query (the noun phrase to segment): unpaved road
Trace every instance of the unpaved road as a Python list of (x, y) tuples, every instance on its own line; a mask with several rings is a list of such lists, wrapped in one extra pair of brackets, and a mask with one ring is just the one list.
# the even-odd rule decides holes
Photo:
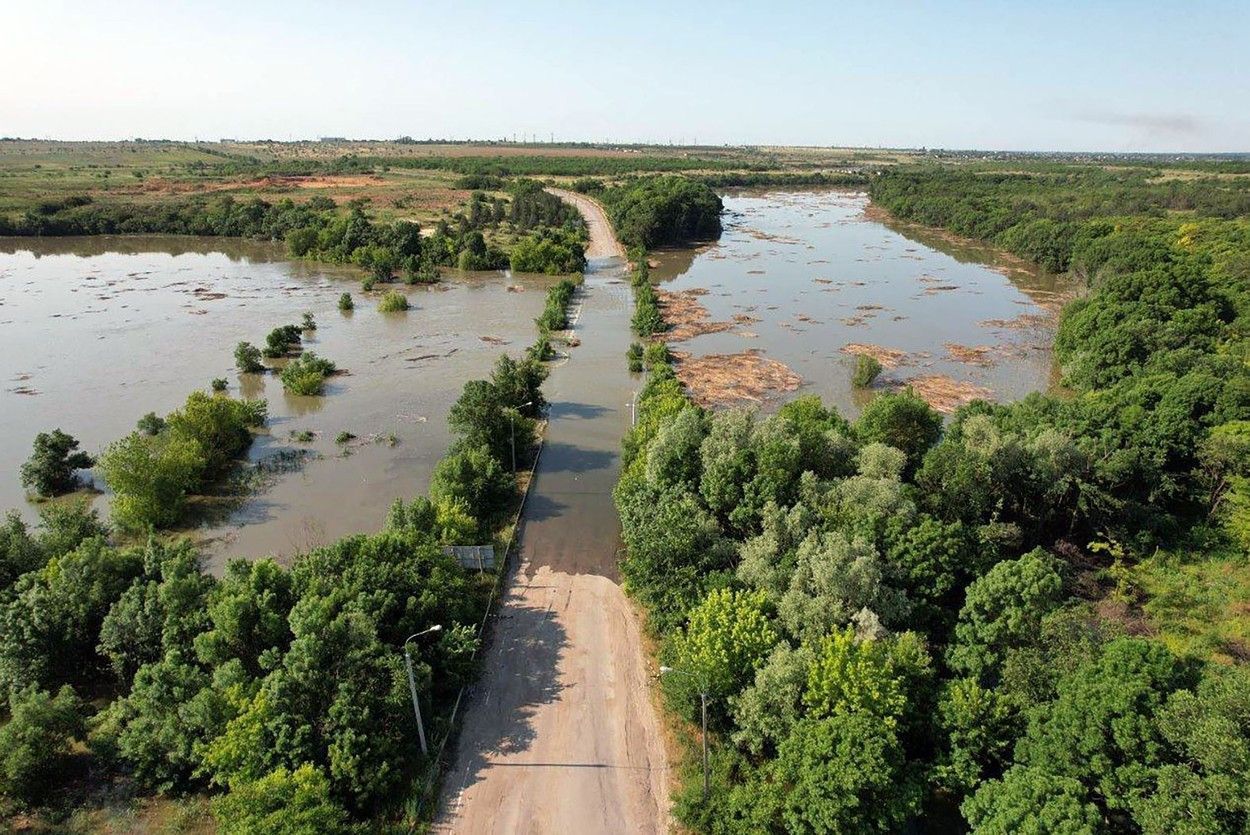
[(483, 663), (483, 675), (471, 693), (454, 757), (445, 778), (437, 833), (658, 833), (668, 831), (667, 762), (636, 614), (620, 588), (615, 567), (620, 528), (610, 494), (619, 472), (619, 442), (629, 423), (629, 401), (636, 385), (625, 368), (631, 301), (621, 262), (595, 254), (620, 252), (599, 206), (580, 195), (556, 191), (582, 210), (591, 229), (593, 261), (575, 328), (581, 341), (568, 362), (554, 369), (546, 388), (551, 405), (547, 439), (524, 515), (517, 565), (509, 582)]
[(590, 234), (590, 241), (585, 253), (588, 259), (619, 257), (625, 257), (624, 249), (614, 235), (603, 208), (598, 202), (583, 194), (563, 189), (548, 187), (546, 191), (575, 206), (583, 216)]

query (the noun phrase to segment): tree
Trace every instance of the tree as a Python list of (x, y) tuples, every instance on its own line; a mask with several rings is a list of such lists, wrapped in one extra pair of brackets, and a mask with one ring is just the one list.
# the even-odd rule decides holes
[(430, 496), (434, 501), (462, 502), (480, 522), (479, 535), (485, 535), (491, 525), (505, 513), (515, 495), (515, 482), (513, 474), (503, 466), (485, 445), (458, 445), (438, 462), (431, 477)]
[(848, 624), (861, 610), (868, 609), (887, 624), (900, 622), (909, 610), (906, 597), (885, 583), (883, 566), (877, 552), (870, 542), (858, 537), (853, 539), (840, 532), (825, 533), (813, 531), (801, 543), (796, 553), (796, 565), (787, 590), (777, 605), (779, 618), (789, 634), (802, 640), (816, 641), (831, 629)]
[(764, 611), (765, 599), (763, 593), (719, 589), (713, 591), (691, 611), (686, 629), (673, 639), (673, 654), (677, 667), (693, 676), (693, 683), (682, 677), (671, 679), (672, 687), (688, 696), (696, 695), (703, 689), (722, 706), (728, 697), (735, 696), (752, 678), (777, 640), (777, 635)]
[(914, 652), (913, 637), (859, 639), (850, 627), (832, 632), (821, 641), (809, 671), (803, 700), (813, 718), (857, 714), (870, 715), (892, 729), (898, 728), (908, 709), (910, 684), (928, 674), (927, 654)]
[(1082, 665), (1059, 681), (1056, 699), (1031, 714), (1028, 730), (1016, 747), (1016, 762), (1079, 781), (1100, 806), (1114, 810), (1127, 810), (1134, 800), (1149, 790), (1151, 769), (1164, 763), (1168, 748), (1155, 721), (1169, 695), (1185, 683), (1185, 669), (1163, 645), (1142, 639), (1120, 638), (1109, 642), (1099, 658)]
[(0, 728), (0, 793), (28, 804), (34, 804), (45, 798), (59, 777), (64, 775), (73, 740), (82, 737), (84, 732), (83, 706), (71, 688), (65, 685), (53, 696), (42, 690), (30, 689), (11, 695), (9, 699), (10, 720)]
[(205, 460), (201, 444), (183, 435), (165, 432), (154, 437), (142, 435), (136, 432), (126, 436), (110, 445), (100, 458), (99, 467), (105, 481), (115, 494), (112, 509), (113, 518), (120, 527), (133, 530), (167, 527), (178, 521), (184, 512), (187, 497), (199, 487), (204, 472)]
[(213, 801), (213, 813), (223, 835), (250, 835), (261, 832), (277, 835), (338, 835), (352, 831), (346, 811), (331, 798), (329, 783), (324, 774), (312, 765), (304, 764), (292, 770), (280, 767), (253, 782), (244, 783)]
[(1194, 690), (1178, 690), (1171, 695), (1159, 718), (1160, 732), (1178, 754), (1178, 762), (1162, 766), (1157, 772), (1155, 790), (1143, 795), (1134, 805), (1134, 817), (1147, 835), (1167, 835), (1171, 833), (1198, 835), (1245, 831), (1250, 819), (1250, 674), (1242, 667), (1223, 668), (1211, 667)]
[(879, 442), (903, 451), (907, 457), (909, 472), (918, 467), (925, 453), (940, 437), (943, 417), (909, 389), (898, 393), (883, 393), (878, 395), (865, 407), (855, 425), (855, 432), (863, 443)]
[(261, 351), (249, 342), (242, 341), (237, 344), (234, 353), (235, 365), (240, 373), (258, 373), (264, 371), (264, 366), (261, 361), (262, 356)]
[(894, 733), (878, 719), (867, 715), (845, 714), (822, 719), (807, 719), (798, 723), (780, 747), (778, 757), (769, 770), (772, 780), (787, 787), (780, 814), (786, 833), (843, 833), (849, 835), (873, 831), (897, 831), (917, 809), (920, 796), (919, 785), (906, 773), (903, 752)]
[(935, 768), (935, 780), (958, 797), (975, 790), (985, 778), (998, 776), (1011, 760), (1011, 748), (1018, 734), (1018, 718), (1005, 698), (995, 691), (983, 687), (974, 679), (963, 678), (953, 680), (946, 685), (939, 700), (936, 724), (945, 749), (939, 756)]
[(76, 550), (49, 561), (42, 569), (24, 574), (13, 588), (13, 597), (0, 608), (0, 688), (12, 692), (33, 686), (48, 690), (65, 683), (97, 684), (103, 661), (96, 651), (101, 625), (111, 607), (142, 571), (142, 559), (136, 552), (111, 549), (102, 539), (94, 538), (83, 542)]
[(19, 576), (42, 567), (46, 560), (42, 550), (16, 511), (8, 511), (0, 528), (0, 601), (4, 594), (16, 581)]
[(202, 663), (215, 668), (237, 660), (249, 677), (259, 677), (271, 666), (276, 656), (285, 651), (291, 639), (288, 617), (295, 602), (291, 574), (270, 558), (258, 560), (235, 559), (227, 563), (224, 575), (209, 594), (206, 608), (207, 628), (194, 638), (195, 653)]
[(1043, 617), (1059, 604), (1062, 581), (1049, 555), (1039, 548), (1017, 559), (1000, 562), (982, 577), (968, 586), (963, 607), (960, 611), (955, 630), (955, 642), (948, 652), (948, 662), (956, 671), (994, 683), (1009, 650), (1030, 644), (1038, 634)]
[(1009, 770), (1001, 780), (991, 780), (982, 785), (973, 796), (963, 802), (961, 809), (975, 835), (1096, 835), (1104, 831), (1099, 810), (1085, 798), (1084, 787), (1074, 779), (1049, 774), (1039, 769), (1016, 767)]
[(188, 541), (168, 547), (151, 540), (144, 551), (144, 575), (122, 594), (101, 623), (98, 651), (109, 660), (118, 681), (124, 688), (129, 685), (138, 669), (145, 664), (158, 660), (170, 649), (189, 649), (193, 640), (208, 624), (203, 607), (215, 581), (202, 572), (199, 555)]
[(95, 462), (91, 455), (78, 451), (79, 442), (58, 428), (49, 433), (40, 433), (36, 436), (32, 455), (21, 467), (20, 475), (22, 487), (31, 488), (40, 497), (50, 497), (73, 491), (79, 483), (75, 470), (93, 467)]
[(804, 713), (802, 697), (807, 686), (808, 672), (815, 660), (815, 654), (809, 645), (800, 645), (796, 650), (784, 641), (775, 646), (767, 659), (755, 672), (754, 681), (735, 698), (730, 700), (736, 729), (733, 733), (734, 742), (750, 754), (759, 756), (767, 752), (775, 753), (777, 745), (788, 736), (792, 728)]

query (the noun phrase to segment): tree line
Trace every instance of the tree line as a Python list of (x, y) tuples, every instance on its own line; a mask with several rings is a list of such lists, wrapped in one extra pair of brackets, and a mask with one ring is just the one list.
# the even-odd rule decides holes
[(1115, 833), (1239, 833), (1250, 823), (1250, 671), (1243, 665), (1178, 654), (1148, 635), (1134, 615), (1133, 566), (1160, 548), (1201, 557), (1246, 552), (1250, 535), (1250, 378), (1245, 337), (1245, 219), (1217, 217), (1229, 194), (1209, 194), (1187, 215), (1071, 220), (1041, 215), (1077, 205), (1127, 207), (1158, 192), (1146, 177), (1136, 198), (1084, 187), (1083, 177), (1065, 173), (1068, 191), (1047, 192), (1046, 177), (990, 175), (986, 186), (975, 173), (934, 170), (883, 175), (872, 188), (895, 213), (924, 220), (923, 206), (956, 205), (974, 228), (995, 228), (1009, 216), (1081, 227), (1080, 246), (1058, 249), (1067, 264), (1080, 263), (1092, 290), (1063, 312), (1056, 348), (1070, 396), (1032, 395), (1015, 404), (972, 403), (945, 421), (910, 391), (880, 394), (851, 423), (813, 397), (798, 398), (767, 417), (743, 410), (709, 412), (690, 402), (661, 351), (642, 350), (649, 372), (615, 494), (626, 545), (621, 571), (659, 640), (666, 703), (694, 721), (706, 693), (711, 733), (711, 790), (704, 799), (700, 766), (692, 756), (675, 799), (681, 822), (708, 833), (924, 831)]
[[(0, 684), (6, 720), (0, 727), (0, 809), (79, 803), (99, 775), (124, 776), (145, 792), (169, 795), (208, 792), (221, 832), (360, 832), (366, 819), (400, 820), (417, 783), (438, 765), (420, 754), (401, 649), (408, 637), (438, 626), (442, 629), (414, 647), (414, 674), (432, 738), (446, 734), (455, 693), (475, 674), (476, 627), (489, 603), (489, 580), (466, 572), (441, 546), (487, 542), (497, 535), (517, 500), (516, 469), (530, 464), (551, 348), (544, 333), (521, 359), (501, 355), (488, 379), (468, 381), (448, 417), (456, 441), (434, 469), (428, 496), (393, 503), (381, 533), (353, 536), (297, 556), (288, 569), (272, 559), (230, 561), (221, 579), (205, 574), (193, 544), (150, 536), (143, 545), (125, 545), (112, 531), (154, 525), (176, 510), (177, 500), (145, 492), (140, 507), (118, 481), (111, 526), (83, 504), (55, 503), (42, 508), (40, 526), (32, 531), (12, 512), (0, 528)], [(162, 447), (181, 443), (205, 457), (203, 473), (228, 467), (250, 442), (249, 430), (264, 409), (219, 395), (197, 394), (169, 418), (145, 417), (140, 431), (108, 448), (103, 463), (121, 446)], [(72, 445), (52, 439), (44, 446), (70, 470), (50, 473), (72, 482), (73, 467), (89, 466)], [(552, 292), (553, 303), (568, 305), (572, 290), (561, 283)], [(161, 471), (149, 465), (134, 470), (143, 479)]]

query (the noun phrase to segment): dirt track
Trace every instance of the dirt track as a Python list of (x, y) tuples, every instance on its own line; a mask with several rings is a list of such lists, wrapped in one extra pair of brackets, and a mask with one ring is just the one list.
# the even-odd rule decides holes
[(575, 206), (582, 214), (590, 233), (590, 241), (585, 253), (588, 259), (617, 257), (625, 257), (624, 249), (615, 237), (603, 208), (598, 202), (583, 194), (563, 189), (548, 187), (548, 192)]
[[(575, 329), (581, 341), (568, 362), (555, 369), (547, 386), (551, 406), (547, 440), (525, 511), (518, 558), (483, 663), (482, 677), (472, 692), (454, 758), (444, 780), (441, 812), (434, 831), (449, 833), (660, 833), (668, 830), (667, 763), (637, 617), (619, 585), (616, 569), (619, 527), (610, 492), (618, 475), (620, 438), (628, 426), (628, 404), (635, 384), (625, 370), (624, 355), (629, 342), (630, 295), (619, 260), (598, 261), (589, 272)], [(620, 252), (600, 208), (584, 196), (555, 191), (583, 211), (592, 234), (589, 255)]]

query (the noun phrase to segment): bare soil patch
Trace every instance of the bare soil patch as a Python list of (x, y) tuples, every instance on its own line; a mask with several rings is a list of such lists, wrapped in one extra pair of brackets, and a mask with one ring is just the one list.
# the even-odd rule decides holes
[(677, 376), (695, 402), (708, 407), (741, 405), (749, 403), (760, 403), (784, 393), (796, 390), (802, 383), (802, 378), (784, 364), (765, 357), (756, 349), (731, 354), (711, 354), (695, 358), (686, 353), (674, 352), (675, 368)]

